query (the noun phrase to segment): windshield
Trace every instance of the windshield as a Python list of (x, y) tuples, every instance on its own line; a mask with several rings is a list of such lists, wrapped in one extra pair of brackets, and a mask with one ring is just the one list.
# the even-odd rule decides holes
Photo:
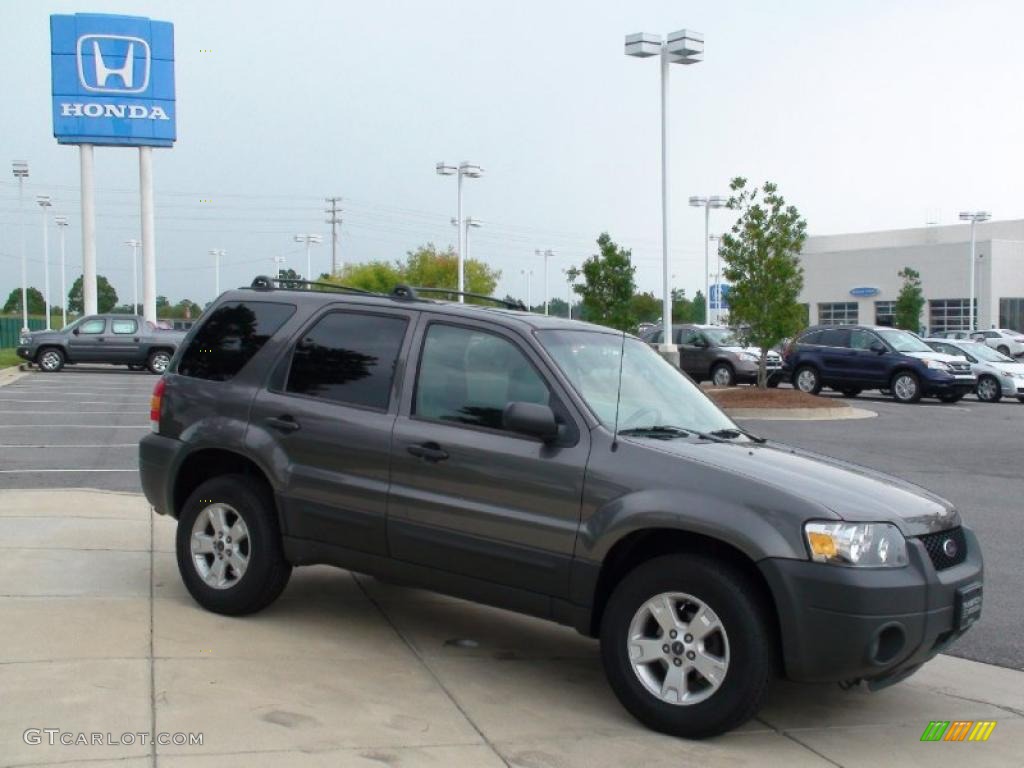
[(974, 357), (986, 362), (1015, 362), (1014, 360), (991, 348), (983, 344), (971, 343), (973, 344), (965, 344), (957, 345), (958, 347)]
[(743, 346), (734, 329), (724, 328), (709, 328), (707, 329), (702, 329), (703, 334), (707, 337), (712, 345), (725, 347), (734, 346)]
[(621, 397), (619, 401), (619, 430), (659, 426), (667, 426), (708, 433), (723, 429), (736, 430), (735, 425), (688, 379), (644, 343), (634, 338), (593, 331), (537, 331), (537, 337), (600, 421), (610, 430), (614, 428), (620, 367), (620, 352), (625, 349), (621, 370)]
[(876, 332), (897, 352), (913, 353), (916, 352), (935, 352), (930, 347), (917, 336), (909, 332), (895, 329), (878, 329)]

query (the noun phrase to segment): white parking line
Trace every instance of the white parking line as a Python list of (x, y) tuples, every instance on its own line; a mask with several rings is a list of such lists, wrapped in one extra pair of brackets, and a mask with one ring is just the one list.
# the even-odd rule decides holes
[(122, 469), (98, 469), (76, 468), (69, 468), (67, 469), (26, 469), (0, 470), (0, 474), (13, 474), (20, 473), (24, 474), (45, 473), (76, 473), (99, 472), (139, 472), (138, 468)]
[(24, 424), (18, 425), (0, 424), (0, 429), (8, 428), (11, 429), (22, 429), (29, 428), (33, 429), (48, 428), (62, 428), (104, 429), (150, 429), (150, 425), (93, 425), (71, 424)]
[[(72, 414), (79, 415), (97, 415), (122, 414), (126, 412), (122, 410), (112, 411), (80, 411), (82, 410), (66, 411), (51, 410), (41, 411), (19, 410), (5, 411), (0, 409), (0, 415), (5, 414), (26, 414), (39, 415), (43, 414), (62, 415)], [(33, 424), (26, 424), (25, 426), (33, 426)]]
[[(48, 403), (67, 403), (67, 400), (44, 400), (4, 398), (0, 397), (0, 403), (33, 403), (37, 404)], [(120, 402), (104, 401), (79, 401), (79, 404), (121, 405), (128, 405), (133, 404), (122, 401)], [(150, 400), (139, 400), (134, 404), (147, 403)]]
[(83, 448), (137, 448), (139, 443), (135, 443), (107, 444), (10, 444), (0, 443), (0, 448), (16, 448), (39, 449)]

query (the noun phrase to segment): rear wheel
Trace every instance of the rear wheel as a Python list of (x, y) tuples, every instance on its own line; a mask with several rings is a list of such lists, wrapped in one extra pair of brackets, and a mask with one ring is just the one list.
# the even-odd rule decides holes
[(727, 363), (718, 363), (712, 368), (711, 375), (712, 382), (716, 386), (728, 387), (735, 385), (735, 373), (731, 365)]
[(1003, 354), (1003, 355), (1010, 356), (1010, 351), (1007, 345), (1000, 345), (997, 347), (997, 351)]
[(609, 599), (601, 624), (601, 657), (611, 687), (625, 708), (645, 726), (671, 735), (698, 738), (719, 734), (741, 725), (758, 711), (764, 701), (774, 667), (775, 643), (762, 607), (756, 600), (759, 591), (744, 574), (722, 562), (698, 556), (664, 555), (640, 565), (619, 583)]
[(817, 395), (823, 386), (819, 375), (816, 369), (808, 365), (797, 369), (793, 378), (793, 381), (797, 389), (808, 394)]
[(284, 557), (275, 509), (269, 489), (245, 475), (225, 475), (205, 481), (191, 494), (181, 510), (176, 536), (176, 553), (179, 570), (186, 587), (195, 600), (207, 610), (228, 615), (248, 614), (260, 610), (276, 600), (290, 579), (291, 567)]
[(863, 391), (858, 388), (847, 388), (842, 390), (841, 391), (843, 396), (847, 398), (855, 398)]
[(992, 403), (998, 402), (1002, 396), (1001, 386), (998, 380), (994, 376), (986, 375), (982, 375), (978, 380), (976, 387), (976, 395), (979, 400), (983, 402)]
[(47, 372), (57, 372), (61, 370), (65, 363), (65, 356), (61, 349), (54, 347), (48, 347), (41, 350), (37, 356), (37, 364), (42, 371)]
[(171, 353), (166, 350), (155, 350), (149, 356), (146, 366), (152, 374), (161, 375), (166, 372), (171, 360)]
[(918, 378), (914, 373), (907, 371), (902, 371), (895, 376), (892, 381), (891, 388), (894, 398), (899, 402), (908, 404), (918, 402), (922, 396), (920, 384)]

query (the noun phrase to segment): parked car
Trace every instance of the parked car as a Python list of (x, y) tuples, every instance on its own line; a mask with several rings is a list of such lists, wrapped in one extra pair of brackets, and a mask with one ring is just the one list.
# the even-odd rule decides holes
[(175, 351), (185, 336), (182, 332), (162, 330), (140, 316), (123, 314), (102, 314), (82, 317), (60, 330), (35, 331), (22, 335), (16, 351), (22, 359), (35, 364), (44, 372), (58, 372), (67, 364), (90, 363), (124, 364), (133, 369), (141, 370), (145, 368), (158, 375), (165, 372)]
[[(673, 343), (677, 345), (680, 356), (680, 367), (697, 383), (708, 379), (717, 386), (732, 386), (738, 383), (756, 383), (760, 356), (759, 348), (745, 345), (738, 335), (736, 329), (717, 326), (689, 324), (673, 326)], [(782, 379), (782, 359), (778, 352), (769, 349), (766, 361), (769, 387), (775, 387)], [(656, 328), (644, 339), (654, 347), (662, 343), (664, 332), (662, 328)]]
[(1004, 396), (1016, 398), (1024, 404), (1024, 364), (1017, 361), (983, 344), (967, 341), (953, 341), (942, 339), (924, 339), (936, 351), (966, 359), (971, 365), (972, 371), (977, 378), (976, 393), (978, 399), (984, 402), (997, 402)]
[(933, 334), (931, 338), (955, 340), (971, 340), (971, 332), (966, 330), (955, 330), (951, 331), (947, 331)]
[(975, 388), (976, 380), (969, 363), (961, 358), (936, 352), (916, 335), (903, 330), (879, 326), (840, 325), (836, 326), (815, 326), (806, 331), (787, 347), (783, 357), (783, 368), (798, 390), (817, 395), (823, 387), (828, 387), (848, 397), (855, 397), (868, 388), (889, 391), (897, 401), (908, 403), (916, 402), (923, 397), (937, 397), (944, 402), (956, 402)]
[(154, 390), (150, 414), (153, 431), (139, 443), (140, 483), (155, 512), (177, 519), (176, 556), (183, 583), (200, 606), (233, 616), (261, 610), (282, 594), (294, 566), (325, 563), (558, 621), (601, 641), (601, 659), (614, 692), (628, 711), (653, 729), (689, 737), (704, 737), (736, 727), (759, 711), (774, 670), (801, 681), (868, 681), (876, 687), (901, 680), (962, 635), (981, 615), (983, 566), (979, 544), (952, 504), (899, 479), (754, 437), (727, 418), (695, 385), (637, 338), (585, 323), (502, 308), (428, 300), (404, 286), (391, 295), (279, 289), (268, 278), (218, 297)]
[(1008, 356), (1018, 357), (1024, 354), (1024, 334), (1010, 329), (990, 329), (982, 331), (977, 331), (970, 337)]

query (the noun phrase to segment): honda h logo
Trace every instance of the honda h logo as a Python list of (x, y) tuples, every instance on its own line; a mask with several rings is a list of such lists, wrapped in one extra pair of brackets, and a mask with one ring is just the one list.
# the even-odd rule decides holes
[(150, 74), (150, 46), (143, 38), (129, 36), (96, 34), (79, 37), (77, 44), (77, 65), (80, 82), (84, 89), (91, 92), (119, 94), (140, 93), (148, 89)]

